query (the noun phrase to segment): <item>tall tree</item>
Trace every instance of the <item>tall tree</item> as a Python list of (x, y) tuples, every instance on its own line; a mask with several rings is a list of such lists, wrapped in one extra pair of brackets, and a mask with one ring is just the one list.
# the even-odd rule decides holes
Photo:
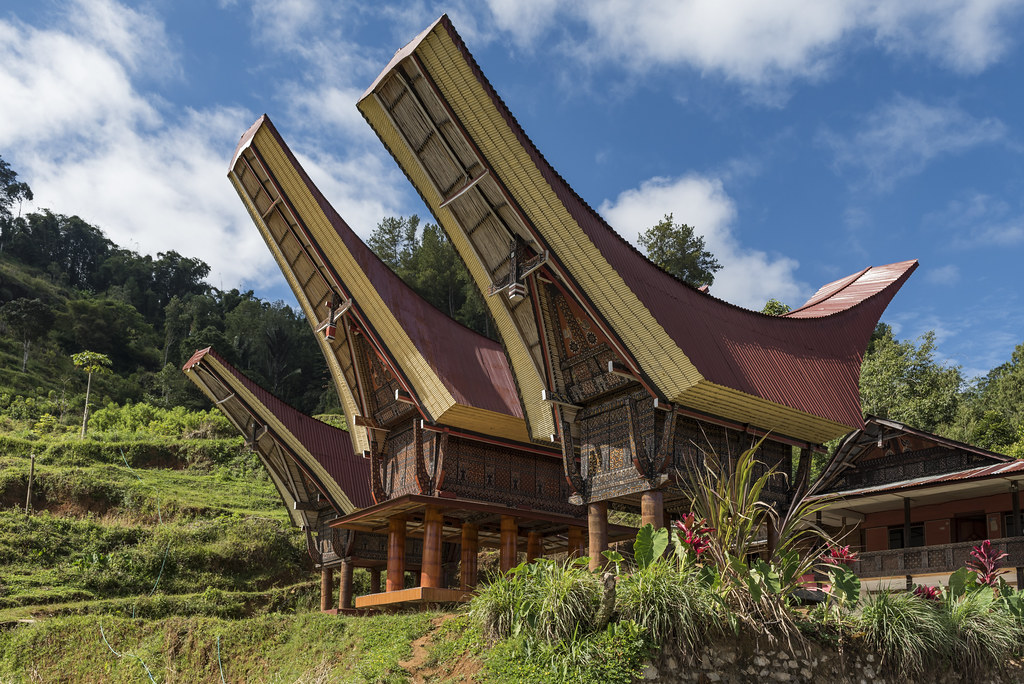
[[(27, 183), (18, 180), (18, 174), (11, 168), (7, 162), (0, 157), (0, 228), (12, 219), (12, 208), (16, 202), (20, 205), (23, 200), (33, 200), (33, 194)], [(4, 242), (0, 241), (0, 252)]]
[(646, 251), (651, 261), (678, 278), (694, 286), (709, 285), (713, 283), (715, 274), (721, 269), (721, 265), (710, 251), (706, 249), (704, 238), (694, 233), (694, 228), (688, 225), (674, 223), (673, 214), (668, 213), (660, 222), (639, 236), (638, 242)]
[(959, 403), (962, 378), (959, 366), (947, 366), (935, 360), (935, 336), (932, 330), (919, 337), (919, 344), (909, 341), (899, 342), (892, 335), (891, 329), (886, 326), (875, 340), (863, 363), (860, 386), (863, 409), (866, 413), (899, 421), (920, 429), (934, 432), (954, 418)]
[(19, 298), (8, 302), (0, 308), (0, 318), (15, 337), (23, 344), (23, 358), (22, 371), (26, 372), (30, 348), (33, 343), (47, 334), (53, 326), (55, 314), (52, 308), (38, 299)]

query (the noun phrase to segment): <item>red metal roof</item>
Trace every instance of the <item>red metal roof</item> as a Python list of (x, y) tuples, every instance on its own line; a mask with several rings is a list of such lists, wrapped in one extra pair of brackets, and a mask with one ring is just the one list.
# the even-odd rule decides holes
[[(536, 148), (479, 67), (446, 15), (439, 20), (502, 116), (563, 205), (600, 252), (701, 373), (709, 381), (853, 427), (862, 425), (858, 382), (862, 358), (872, 332), (886, 306), (918, 263), (913, 260), (866, 270), (825, 288), (800, 310), (803, 315), (775, 317), (744, 309), (702, 293), (659, 268), (617, 233), (570, 187)], [(396, 54), (396, 60), (412, 51), (430, 29)], [(543, 236), (545, 227), (537, 226)]]
[[(347, 432), (307, 416), (272, 394), (245, 376), (210, 347), (196, 352), (182, 367), (186, 370), (201, 364), (207, 356), (212, 357), (238, 380), (248, 391), (252, 393), (263, 407), (277, 418), (321, 465), (358, 508), (364, 508), (373, 504), (369, 488), (370, 476), (370, 461), (354, 453), (350, 436)], [(207, 366), (207, 370), (216, 373), (214, 369)], [(255, 411), (259, 407), (250, 407)]]
[(950, 473), (928, 476), (892, 483), (830, 493), (821, 494), (813, 498), (833, 498), (837, 497), (845, 499), (861, 496), (866, 496), (935, 486), (954, 482), (982, 480), (992, 478), (1005, 477), (1016, 474), (1024, 474), (1024, 460), (1014, 460)]
[[(519, 418), (524, 417), (513, 376), (501, 344), (473, 331), (447, 316), (421, 297), (398, 277), (354, 232), (325, 198), (303, 169), (269, 118), (264, 115), (243, 137), (242, 144), (255, 133), (261, 123), (271, 132), (349, 251), (420, 353), (458, 403)], [(343, 280), (345, 273), (338, 273)]]

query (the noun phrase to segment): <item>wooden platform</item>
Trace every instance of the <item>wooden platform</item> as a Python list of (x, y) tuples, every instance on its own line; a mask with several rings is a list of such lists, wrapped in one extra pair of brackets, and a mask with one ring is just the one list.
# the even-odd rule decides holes
[(362, 609), (404, 603), (443, 603), (466, 602), (473, 596), (473, 592), (453, 589), (421, 587), (415, 587), (397, 591), (372, 594), (356, 597), (355, 602), (356, 609)]

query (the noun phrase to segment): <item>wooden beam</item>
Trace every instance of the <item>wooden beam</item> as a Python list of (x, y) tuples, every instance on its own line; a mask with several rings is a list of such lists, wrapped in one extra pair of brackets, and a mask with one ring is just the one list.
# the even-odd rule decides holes
[(500, 564), (500, 569), (503, 573), (507, 572), (516, 565), (518, 546), (518, 524), (517, 519), (513, 516), (502, 515), (501, 519)]
[(397, 516), (390, 519), (389, 524), (386, 592), (398, 591), (404, 589), (406, 527), (406, 519), (402, 516)]
[(607, 549), (608, 541), (608, 523), (607, 514), (608, 506), (607, 501), (589, 503), (588, 509), (589, 553), (590, 560), (589, 569), (593, 571), (602, 569), (605, 564), (605, 559), (601, 553)]
[(424, 518), (424, 527), (420, 586), (431, 588), (441, 588), (443, 581), (441, 562), (441, 536), (443, 521), (441, 512), (437, 507), (429, 506), (425, 509)]
[(462, 591), (469, 591), (475, 589), (478, 579), (478, 559), (479, 545), (478, 528), (476, 524), (467, 523), (462, 526), (461, 545), (460, 583)]

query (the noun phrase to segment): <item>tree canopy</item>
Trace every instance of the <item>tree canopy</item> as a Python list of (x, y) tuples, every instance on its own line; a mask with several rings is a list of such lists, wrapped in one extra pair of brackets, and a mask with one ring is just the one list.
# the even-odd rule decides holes
[(639, 236), (638, 241), (653, 262), (676, 277), (693, 286), (709, 285), (713, 283), (715, 275), (722, 267), (712, 253), (706, 249), (704, 238), (696, 234), (692, 226), (674, 222), (673, 214), (669, 213), (658, 223)]

